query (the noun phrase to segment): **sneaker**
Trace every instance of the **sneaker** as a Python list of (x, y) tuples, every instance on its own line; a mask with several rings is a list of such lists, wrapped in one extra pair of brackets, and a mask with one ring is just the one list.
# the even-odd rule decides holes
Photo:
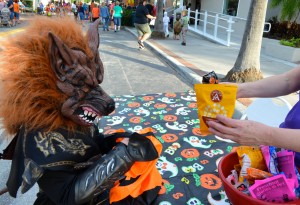
[(139, 50), (141, 50), (145, 49), (145, 47), (139, 46)]
[(145, 47), (143, 43), (143, 41), (142, 43), (140, 39), (138, 42), (139, 46), (144, 48)]
[(167, 38), (169, 38), (169, 34), (168, 33)]
[(186, 43), (182, 42), (181, 45), (186, 46)]

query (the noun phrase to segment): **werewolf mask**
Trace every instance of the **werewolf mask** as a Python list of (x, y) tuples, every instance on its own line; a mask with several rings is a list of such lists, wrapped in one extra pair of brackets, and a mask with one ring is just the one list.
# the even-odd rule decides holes
[(85, 37), (80, 26), (70, 19), (60, 19), (40, 18), (34, 21), (24, 34), (14, 37), (4, 48), (3, 56), (1, 58), (1, 68), (5, 71), (1, 75), (2, 84), (1, 87), (1, 102), (0, 115), (3, 119), (4, 126), (9, 133), (16, 133), (19, 126), (25, 126), (28, 130), (37, 129), (45, 129), (49, 131), (62, 126), (71, 129), (78, 127), (82, 127), (91, 126), (96, 118), (110, 114), (115, 108), (115, 104), (112, 98), (108, 96), (100, 86), (103, 80), (104, 70), (98, 51), (99, 43), (99, 34), (98, 30), (99, 20), (90, 25)]

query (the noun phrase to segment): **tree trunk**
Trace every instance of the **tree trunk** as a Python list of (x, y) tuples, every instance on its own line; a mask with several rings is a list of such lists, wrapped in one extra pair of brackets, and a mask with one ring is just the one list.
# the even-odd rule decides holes
[(263, 31), (264, 27), (267, 5), (268, 1), (266, 0), (253, 0), (250, 7), (247, 21), (240, 50), (237, 58), (233, 68), (228, 72), (223, 81), (240, 82), (247, 82), (254, 81), (264, 78), (260, 70), (260, 55), (262, 40)]
[(155, 22), (154, 29), (151, 35), (154, 38), (165, 38), (165, 36), (163, 28), (163, 0), (157, 0), (157, 6), (156, 4), (157, 9), (156, 18)]

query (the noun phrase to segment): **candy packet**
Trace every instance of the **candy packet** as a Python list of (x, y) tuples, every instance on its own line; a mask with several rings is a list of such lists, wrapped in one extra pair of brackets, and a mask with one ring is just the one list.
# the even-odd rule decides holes
[(249, 187), (249, 183), (247, 181), (241, 182), (238, 181), (238, 174), (236, 170), (232, 170), (230, 175), (225, 179), (237, 189), (242, 192), (246, 194), (250, 194), (248, 189)]
[(213, 71), (211, 72), (210, 72), (202, 77), (202, 83), (205, 84), (218, 84), (219, 81), (218, 78), (217, 74)]
[(261, 145), (260, 148), (264, 158), (266, 166), (267, 166), (269, 172), (275, 175), (280, 173), (279, 172), (277, 166), (277, 155), (276, 148), (272, 146), (269, 146)]
[(246, 178), (250, 185), (254, 184), (255, 179), (256, 180), (259, 180), (271, 177), (272, 176), (274, 176), (271, 173), (267, 172), (257, 169), (251, 167), (247, 168), (247, 176), (243, 177)]
[(281, 174), (262, 180), (255, 180), (255, 184), (248, 188), (251, 194), (251, 196), (257, 199), (263, 200), (263, 201), (279, 203), (292, 201), (296, 200), (296, 196), (294, 192), (293, 193), (293, 188), (294, 184), (292, 180), (286, 179), (285, 175)]
[(267, 167), (266, 167), (264, 159), (261, 151), (259, 147), (245, 146), (239, 146), (237, 149), (238, 159), (239, 157), (239, 162), (241, 165), (241, 169), (239, 177), (239, 182), (243, 182), (244, 181), (244, 177), (247, 176), (247, 168), (251, 168), (250, 167), (262, 170), (263, 171), (267, 171)]
[(210, 134), (208, 128), (207, 121), (213, 120), (216, 121), (216, 114), (220, 114), (231, 118), (234, 112), (235, 104), (236, 99), (237, 85), (231, 84), (195, 84), (194, 88), (196, 93), (198, 111), (198, 115), (200, 120), (200, 131), (203, 136)]
[(281, 173), (282, 171), (288, 179), (292, 179), (294, 182), (294, 188), (296, 188), (299, 186), (298, 179), (296, 175), (294, 161), (294, 157), (295, 153), (293, 151), (283, 150), (277, 153), (278, 169)]

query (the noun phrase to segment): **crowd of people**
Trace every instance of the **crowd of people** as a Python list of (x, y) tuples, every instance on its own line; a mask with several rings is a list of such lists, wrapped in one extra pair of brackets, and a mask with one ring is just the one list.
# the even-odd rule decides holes
[(110, 26), (116, 32), (120, 29), (121, 25), (121, 21), (123, 10), (126, 6), (118, 1), (112, 1), (109, 5), (103, 2), (99, 5), (93, 0), (88, 3), (79, 2), (75, 1), (72, 3), (59, 2), (53, 3), (48, 3), (45, 7), (41, 2), (38, 8), (38, 14), (50, 16), (58, 16), (73, 15), (77, 21), (82, 22), (87, 20), (92, 22), (100, 18), (103, 24), (103, 31), (110, 31)]
[[(2, 19), (2, 14), (4, 13), (1, 14), (2, 9), (7, 8), (8, 8), (10, 12), (9, 17), (9, 25), (14, 26), (15, 26), (20, 23), (20, 13), (24, 12), (25, 10), (25, 5), (22, 1), (18, 0), (0, 0), (0, 16)], [(0, 21), (1, 23), (1, 18)]]
[[(86, 3), (75, 1), (71, 3), (63, 1), (54, 2), (50, 2), (45, 6), (41, 1), (37, 8), (37, 14), (50, 16), (61, 16), (72, 15), (79, 23), (83, 24), (83, 21), (94, 21), (100, 18), (103, 25), (103, 31), (114, 30), (115, 33), (121, 29), (121, 21), (124, 9), (134, 9), (129, 5), (124, 5), (124, 4), (114, 0), (107, 4), (103, 1), (100, 5), (93, 0), (90, 3)], [(151, 28), (153, 29), (157, 11), (153, 0), (141, 0), (135, 10), (135, 19), (134, 23), (138, 34), (138, 41), (139, 49), (144, 49), (144, 44), (142, 43), (151, 36)], [(183, 11), (181, 16), (174, 21), (174, 26), (172, 19), (169, 18), (167, 12), (163, 11), (165, 15), (163, 19), (165, 36), (169, 38), (169, 29), (174, 27), (174, 39), (180, 39), (180, 35), (182, 38), (182, 45), (186, 46), (186, 36), (188, 21), (186, 14), (186, 11)], [(14, 26), (18, 23), (20, 23), (20, 14), (25, 7), (23, 2), (19, 0), (0, 0), (0, 10), (5, 7), (10, 8), (10, 15), (11, 25)]]

